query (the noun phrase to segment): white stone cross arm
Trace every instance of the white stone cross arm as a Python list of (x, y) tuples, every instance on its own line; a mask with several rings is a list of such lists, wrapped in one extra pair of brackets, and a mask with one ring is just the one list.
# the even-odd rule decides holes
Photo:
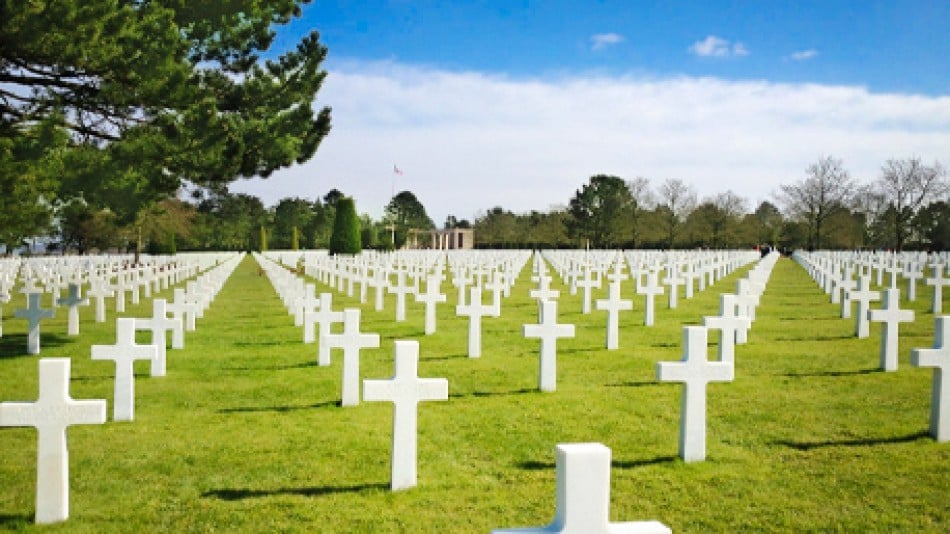
[(152, 360), (156, 357), (157, 349), (152, 345), (140, 345), (135, 343), (135, 318), (117, 318), (116, 335), (116, 343), (112, 345), (92, 345), (91, 350), (91, 356), (93, 360), (111, 360), (115, 362), (115, 376), (113, 405), (114, 409), (113, 421), (132, 421), (134, 417), (134, 360)]
[(933, 348), (927, 349), (913, 349), (911, 356), (911, 364), (918, 367), (934, 367), (932, 384), (931, 413), (929, 430), (931, 435), (939, 442), (945, 442), (950, 441), (950, 383), (946, 383), (950, 376), (950, 348), (946, 344), (950, 339), (950, 317), (943, 316), (935, 318), (935, 340)]
[(163, 299), (153, 299), (152, 303), (153, 307), (152, 317), (144, 319), (135, 319), (136, 329), (151, 331), (151, 344), (156, 347), (156, 357), (152, 360), (151, 371), (151, 377), (166, 376), (166, 350), (167, 346), (166, 331), (172, 331), (173, 348), (182, 348), (175, 345), (176, 340), (181, 340), (183, 346), (183, 322), (181, 318), (168, 317), (167, 308), (167, 301)]
[(68, 307), (67, 317), (68, 319), (67, 330), (67, 334), (71, 336), (79, 335), (79, 306), (87, 306), (90, 300), (82, 298), (81, 293), (81, 288), (78, 284), (70, 283), (68, 287), (68, 295), (57, 300), (56, 304)]
[(41, 307), (40, 301), (42, 293), (27, 293), (28, 307), (23, 309), (18, 309), (14, 311), (14, 316), (18, 318), (25, 318), (28, 322), (28, 327), (27, 350), (28, 354), (40, 354), (40, 322), (41, 320), (55, 317), (55, 309), (45, 309)]
[(419, 346), (417, 341), (397, 340), (395, 344), (395, 374), (390, 380), (364, 380), (364, 401), (388, 401), (394, 403), (393, 429), (393, 443), (391, 469), (391, 487), (393, 491), (416, 486), (417, 479), (417, 404), (424, 400), (448, 400), (448, 381), (443, 378), (418, 378), (418, 371)]
[(672, 529), (657, 521), (647, 521), (612, 523), (609, 519), (611, 450), (600, 443), (577, 443), (573, 444), (559, 444), (556, 448), (556, 507), (554, 520), (546, 527), (492, 530), (492, 534), (537, 533), (586, 534), (670, 534)]
[(35, 522), (42, 524), (63, 521), (69, 517), (69, 461), (66, 434), (68, 426), (83, 424), (103, 424), (106, 420), (106, 400), (75, 400), (69, 394), (70, 358), (40, 358), (39, 363), (39, 399), (35, 402), (0, 402), (0, 427), (35, 427), (38, 432), (36, 503)]
[(359, 364), (360, 350), (366, 348), (378, 348), (380, 344), (380, 335), (360, 332), (360, 320), (361, 310), (357, 308), (348, 308), (343, 311), (344, 319), (344, 331), (339, 334), (327, 334), (324, 341), (329, 348), (341, 348), (343, 352), (343, 369), (341, 406), (354, 406), (359, 404), (360, 391), (359, 374)]
[(896, 288), (890, 288), (885, 291), (883, 309), (868, 310), (867, 317), (869, 321), (882, 323), (882, 333), (880, 349), (880, 368), (885, 371), (896, 371), (898, 367), (898, 344), (899, 338), (898, 327), (900, 322), (910, 322), (914, 320), (914, 312), (910, 310), (903, 310), (899, 308), (900, 290)]
[(544, 391), (556, 391), (556, 344), (558, 338), (573, 338), (575, 334), (575, 324), (557, 324), (557, 301), (541, 301), (542, 308), (541, 319), (541, 324), (529, 325), (523, 325), (523, 335), (527, 338), (537, 338), (541, 339), (539, 374), (539, 390)]
[(680, 439), (679, 449), (681, 457), (687, 462), (705, 460), (706, 430), (706, 387), (709, 382), (726, 382), (734, 380), (734, 367), (732, 362), (711, 362), (707, 360), (707, 328), (700, 326), (685, 326), (683, 330), (683, 359), (678, 362), (658, 362), (657, 367), (657, 379), (662, 382), (682, 382), (686, 388), (682, 397)]

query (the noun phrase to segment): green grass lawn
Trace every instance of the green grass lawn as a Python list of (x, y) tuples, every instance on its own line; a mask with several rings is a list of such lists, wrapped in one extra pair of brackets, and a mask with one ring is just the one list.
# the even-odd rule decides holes
[[(643, 302), (628, 280), (623, 297), (635, 299), (634, 311), (621, 314), (620, 351), (603, 350), (606, 313), (581, 314), (580, 294), (572, 296), (560, 282), (559, 322), (576, 324), (577, 337), (559, 342), (557, 392), (537, 392), (539, 342), (521, 337), (522, 324), (537, 322), (527, 266), (498, 318), (484, 319), (482, 358), (467, 359), (467, 318), (454, 316), (456, 292), (446, 281), (447, 305), (439, 305), (438, 334), (423, 337), (422, 304), (408, 303), (408, 322), (394, 323), (394, 297), (388, 295), (385, 312), (373, 312), (372, 289), (363, 313), (362, 331), (380, 333), (381, 348), (362, 351), (361, 378), (391, 377), (394, 339), (420, 340), (419, 376), (448, 378), (450, 400), (419, 404), (418, 488), (389, 492), (392, 404), (380, 402), (340, 408), (341, 355), (334, 350), (331, 367), (316, 367), (316, 344), (308, 345), (253, 260), (247, 256), (187, 339), (185, 350), (168, 350), (168, 376), (149, 378), (147, 362), (137, 362), (135, 422), (111, 423), (113, 363), (90, 360), (90, 345), (114, 343), (114, 313), (105, 325), (94, 324), (92, 307), (82, 309), (82, 336), (67, 338), (65, 309), (43, 324), (42, 357), (72, 357), (72, 397), (109, 399), (109, 424), (70, 428), (71, 518), (41, 530), (79, 532), (274, 532), (488, 532), (491, 528), (546, 525), (554, 514), (554, 446), (566, 442), (602, 442), (613, 450), (611, 520), (660, 520), (678, 532), (780, 531), (943, 532), (950, 530), (950, 444), (937, 444), (927, 436), (932, 371), (909, 366), (910, 348), (933, 346), (933, 315), (927, 312), (931, 290), (921, 284), (916, 302), (902, 304), (916, 311), (916, 322), (901, 325), (899, 372), (877, 372), (880, 325), (872, 323), (870, 339), (853, 338), (853, 320), (839, 319), (839, 310), (797, 264), (786, 258), (777, 262), (746, 345), (736, 346), (736, 381), (709, 385), (707, 461), (687, 465), (677, 458), (681, 385), (657, 383), (654, 370), (657, 361), (680, 359), (681, 327), (717, 313), (719, 293), (732, 291), (744, 268), (671, 311), (659, 298), (655, 327), (642, 327)], [(36, 436), (33, 429), (0, 429), (0, 529), (33, 530)], [(19, 294), (3, 308), (4, 335), (0, 340), (0, 400), (34, 400), (37, 394), (37, 357), (25, 355), (25, 321), (11, 318), (24, 299)], [(126, 316), (150, 316), (150, 304), (128, 306)], [(335, 309), (358, 305), (358, 300), (334, 294)], [(710, 332), (710, 357), (718, 336)]]

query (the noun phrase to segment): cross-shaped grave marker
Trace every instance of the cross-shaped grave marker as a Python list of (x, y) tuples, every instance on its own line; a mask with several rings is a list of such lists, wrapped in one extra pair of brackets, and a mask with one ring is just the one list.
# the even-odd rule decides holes
[(609, 350), (614, 350), (619, 348), (619, 312), (632, 310), (633, 304), (631, 300), (627, 300), (621, 299), (621, 283), (618, 279), (617, 281), (611, 281), (608, 285), (608, 299), (600, 299), (595, 302), (596, 309), (600, 311), (607, 311), (606, 338), (606, 348)]
[(930, 311), (934, 314), (938, 314), (942, 313), (942, 288), (946, 285), (950, 285), (950, 279), (943, 277), (944, 266), (941, 264), (932, 265), (932, 277), (925, 280), (925, 284), (933, 287), (931, 306)]
[(388, 292), (396, 295), (395, 319), (398, 323), (406, 320), (406, 295), (415, 292), (414, 286), (406, 283), (406, 271), (400, 268), (397, 272), (397, 282), (388, 286)]
[(671, 529), (657, 521), (649, 521), (614, 523), (609, 521), (611, 453), (609, 448), (599, 443), (573, 443), (569, 444), (558, 444), (556, 448), (556, 507), (554, 520), (547, 527), (492, 530), (492, 534), (540, 534), (545, 533), (576, 534), (671, 534)]
[(425, 309), (425, 322), (424, 331), (425, 335), (430, 335), (436, 333), (436, 304), (446, 302), (447, 296), (440, 292), (440, 278), (435, 275), (427, 276), (426, 293), (416, 294), (415, 301), (424, 303)]
[(66, 431), (69, 426), (80, 424), (103, 424), (106, 420), (106, 400), (75, 400), (69, 394), (70, 358), (40, 358), (39, 363), (39, 397), (36, 402), (0, 402), (0, 427), (36, 427), (38, 435), (36, 501), (35, 522), (41, 524), (52, 523), (66, 520), (69, 515), (69, 460)]
[(469, 317), (468, 344), (468, 358), (477, 358), (481, 356), (481, 321), (482, 317), (489, 317), (493, 316), (493, 307), (489, 305), (483, 305), (481, 297), (481, 289), (473, 286), (470, 290), (470, 298), (468, 304), (457, 305), (456, 310), (456, 315)]
[(364, 380), (364, 401), (388, 401), (394, 403), (393, 427), (393, 443), (391, 465), (391, 490), (397, 490), (413, 487), (417, 484), (417, 418), (418, 403), (423, 401), (448, 399), (448, 381), (444, 378), (418, 378), (419, 345), (416, 340), (395, 340), (395, 374), (390, 380)]
[(903, 310), (899, 308), (900, 300), (900, 290), (895, 288), (888, 288), (884, 294), (883, 309), (869, 310), (867, 314), (868, 320), (883, 323), (880, 351), (880, 369), (886, 371), (896, 371), (898, 367), (898, 343), (899, 339), (898, 328), (900, 322), (913, 322), (915, 313), (911, 310)]
[(306, 312), (304, 320), (305, 328), (307, 324), (319, 323), (318, 332), (319, 336), (318, 345), (318, 366), (329, 366), (331, 362), (330, 349), (326, 342), (327, 338), (330, 334), (331, 326), (334, 323), (338, 323), (344, 321), (344, 313), (341, 311), (332, 311), (332, 293), (320, 293), (320, 304), (317, 310)]
[(94, 279), (91, 283), (90, 289), (86, 294), (95, 299), (95, 321), (98, 323), (105, 323), (106, 309), (105, 298), (114, 296), (114, 292), (109, 285), (107, 281), (99, 279)]
[(180, 339), (183, 343), (183, 325), (181, 319), (167, 317), (167, 302), (163, 299), (152, 299), (153, 310), (151, 318), (135, 318), (135, 326), (136, 330), (149, 330), (151, 334), (151, 343), (156, 349), (156, 357), (152, 360), (150, 373), (152, 377), (166, 376), (166, 331), (172, 331), (173, 348), (183, 348), (174, 344), (175, 338)]
[[(326, 333), (325, 342), (328, 349), (341, 348), (343, 352), (343, 367), (341, 406), (355, 406), (359, 404), (360, 394), (359, 369), (360, 350), (364, 348), (378, 348), (380, 344), (380, 335), (360, 332), (360, 320), (361, 310), (357, 308), (347, 308), (342, 312), (344, 329), (342, 333), (336, 334)], [(325, 341), (321, 335), (321, 342)]]
[(600, 279), (593, 276), (592, 270), (589, 265), (585, 265), (583, 272), (584, 272), (584, 278), (576, 280), (576, 286), (583, 289), (582, 298), (582, 314), (591, 314), (591, 290), (594, 288), (600, 288), (601, 286)]
[(868, 311), (870, 302), (880, 300), (880, 292), (870, 290), (870, 277), (866, 276), (859, 276), (857, 283), (857, 289), (849, 292), (849, 299), (857, 303), (858, 307), (855, 316), (855, 333), (858, 338), (866, 338), (869, 334)]
[(28, 329), (27, 350), (28, 354), (40, 354), (40, 324), (41, 320), (55, 317), (55, 309), (45, 309), (41, 307), (40, 301), (42, 293), (27, 293), (28, 303), (27, 308), (18, 309), (14, 311), (14, 317), (27, 319), (28, 323)]
[(132, 421), (134, 417), (134, 360), (152, 360), (156, 357), (157, 349), (152, 345), (140, 345), (135, 343), (135, 318), (117, 318), (116, 335), (116, 343), (112, 345), (92, 345), (91, 350), (91, 359), (96, 360), (112, 360), (115, 364), (115, 373), (113, 406), (114, 410), (113, 421)]
[(738, 307), (736, 301), (736, 294), (720, 294), (720, 316), (704, 316), (704, 326), (708, 329), (715, 329), (720, 330), (720, 340), (718, 350), (718, 362), (734, 362), (734, 347), (738, 331), (747, 329), (751, 327), (751, 321), (748, 317), (737, 314)]
[(646, 275), (646, 284), (642, 286), (638, 284), (636, 291), (638, 295), (645, 295), (644, 326), (651, 326), (654, 324), (655, 314), (654, 297), (664, 293), (664, 288), (658, 284), (658, 274), (654, 269), (649, 269)]
[(911, 360), (912, 365), (919, 367), (933, 367), (931, 410), (929, 433), (939, 442), (945, 442), (950, 441), (950, 384), (944, 384), (950, 374), (950, 347), (945, 345), (950, 338), (950, 317), (936, 317), (935, 322), (935, 339), (933, 349), (912, 349)]
[(68, 296), (57, 299), (57, 304), (67, 306), (68, 308), (67, 317), (68, 321), (67, 330), (67, 334), (71, 336), (79, 335), (79, 305), (85, 306), (89, 304), (89, 300), (81, 297), (81, 288), (78, 284), (70, 283), (68, 287)]
[(683, 382), (685, 390), (682, 396), (679, 453), (685, 462), (703, 461), (706, 455), (706, 389), (709, 382), (728, 382), (734, 380), (734, 366), (732, 362), (711, 362), (707, 360), (707, 328), (700, 326), (685, 326), (683, 330), (683, 359), (679, 362), (657, 362), (657, 380), (664, 382)]
[(556, 344), (558, 338), (573, 338), (575, 334), (575, 326), (571, 324), (557, 324), (557, 301), (541, 301), (542, 310), (541, 317), (541, 324), (529, 325), (523, 325), (523, 335), (527, 338), (537, 338), (541, 339), (539, 370), (539, 390), (544, 391), (556, 391)]

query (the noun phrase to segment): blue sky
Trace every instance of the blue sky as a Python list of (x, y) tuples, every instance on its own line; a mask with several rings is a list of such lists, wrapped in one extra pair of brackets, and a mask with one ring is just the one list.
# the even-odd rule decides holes
[[(233, 189), (256, 193), (268, 203), (293, 195), (315, 198), (334, 186), (355, 197), (359, 210), (378, 216), (394, 188), (416, 192), (438, 224), (449, 213), (469, 218), (498, 204), (513, 211), (544, 210), (565, 202), (593, 174), (604, 172), (630, 179), (643, 175), (655, 186), (671, 177), (693, 184), (701, 198), (729, 188), (748, 199), (752, 210), (760, 200), (770, 200), (779, 184), (801, 179), (807, 166), (826, 153), (840, 158), (858, 181), (870, 181), (887, 158), (915, 156), (950, 163), (950, 1), (883, 2), (801, 1), (716, 2), (558, 1), (535, 2), (317, 1), (304, 8), (304, 16), (281, 30), (274, 49), (290, 47), (306, 32), (316, 28), (329, 51), (327, 82), (317, 101), (334, 108), (334, 128), (314, 160), (259, 181), (244, 182)], [(394, 163), (404, 174), (392, 174)]]

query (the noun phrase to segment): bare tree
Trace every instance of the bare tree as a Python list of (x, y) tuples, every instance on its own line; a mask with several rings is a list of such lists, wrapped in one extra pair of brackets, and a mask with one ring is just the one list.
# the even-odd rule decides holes
[(648, 179), (643, 177), (638, 177), (627, 182), (627, 186), (633, 199), (633, 205), (631, 211), (631, 217), (633, 244), (635, 248), (639, 247), (641, 239), (641, 223), (645, 212), (653, 208), (655, 204), (655, 199)]
[(882, 168), (882, 173), (874, 185), (874, 190), (884, 202), (884, 212), (878, 214), (884, 224), (890, 228), (889, 237), (896, 250), (901, 251), (910, 233), (912, 219), (919, 209), (947, 192), (948, 188), (946, 171), (938, 161), (931, 166), (924, 165), (918, 157), (899, 160), (888, 160)]
[(853, 188), (853, 181), (847, 171), (843, 167), (841, 160), (830, 156), (824, 156), (806, 169), (806, 178), (794, 184), (782, 184), (778, 203), (783, 205), (787, 216), (791, 219), (800, 221), (807, 225), (809, 233), (808, 244), (815, 248), (821, 248), (825, 221), (837, 210), (846, 205)]
[(661, 213), (661, 218), (665, 226), (667, 237), (668, 247), (673, 248), (679, 230), (689, 213), (695, 209), (697, 202), (697, 197), (693, 187), (678, 179), (667, 179), (660, 187), (658, 192), (657, 211)]

